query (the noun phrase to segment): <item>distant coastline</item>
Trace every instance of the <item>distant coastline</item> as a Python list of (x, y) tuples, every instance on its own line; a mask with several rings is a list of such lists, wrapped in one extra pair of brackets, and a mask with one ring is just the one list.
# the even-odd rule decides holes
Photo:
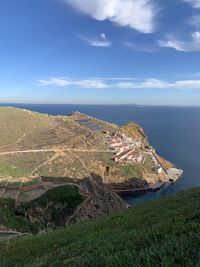
[(21, 102), (17, 103), (13, 102), (0, 102), (0, 106), (18, 106), (16, 107), (31, 105), (29, 106), (38, 105), (52, 105), (58, 106), (56, 105), (77, 106), (103, 106), (124, 107), (122, 106), (129, 107), (147, 107), (154, 108), (152, 107), (169, 108), (200, 108), (200, 105), (169, 105), (151, 104), (118, 104), (96, 103), (98, 104), (92, 103), (77, 103), (79, 104), (73, 103), (38, 103), (32, 102), (34, 103), (29, 102), (25, 103)]

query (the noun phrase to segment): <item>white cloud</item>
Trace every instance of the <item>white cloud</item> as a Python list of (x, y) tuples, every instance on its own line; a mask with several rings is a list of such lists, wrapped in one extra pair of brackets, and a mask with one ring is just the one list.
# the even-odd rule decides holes
[(41, 85), (50, 86), (48, 85), (52, 86), (51, 85), (53, 86), (64, 87), (72, 84), (73, 83), (69, 80), (65, 78), (61, 77), (52, 77), (47, 80), (40, 80), (38, 81)]
[(120, 81), (124, 81), (125, 79), (125, 81), (129, 80), (127, 81), (134, 80), (138, 80), (136, 78), (128, 77), (113, 77), (109, 78), (100, 78), (104, 80), (117, 81), (115, 80)]
[(171, 38), (167, 40), (160, 40), (158, 41), (158, 45), (161, 47), (168, 48), (172, 48), (178, 51), (187, 52), (191, 52), (200, 51), (200, 32), (198, 31), (196, 31), (192, 33), (189, 40), (183, 41), (181, 41), (175, 38)]
[(174, 88), (186, 90), (196, 89), (200, 89), (200, 80), (183, 80), (181, 81), (177, 81), (173, 84), (172, 82), (171, 87), (172, 88)]
[(142, 44), (137, 44), (137, 45), (131, 42), (127, 41), (122, 43), (124, 44), (123, 45), (133, 50), (134, 51), (140, 52), (151, 53), (155, 52), (158, 50), (155, 47), (151, 46), (147, 47), (146, 45), (146, 48), (143, 44), (141, 45)]
[(153, 3), (153, 0), (62, 0), (64, 1), (72, 6), (80, 12), (84, 14), (88, 15), (95, 19), (99, 21), (103, 21), (108, 20), (114, 23), (119, 26), (126, 26), (134, 29), (141, 32), (146, 33), (152, 33), (155, 28), (155, 17), (157, 13), (157, 9)]
[(84, 80), (76, 81), (73, 82), (73, 85), (83, 88), (92, 88), (101, 89), (109, 87), (108, 85), (101, 80), (89, 79), (88, 80)]
[(158, 79), (147, 79), (143, 81), (134, 82), (132, 83), (124, 82), (118, 83), (117, 87), (121, 89), (178, 89), (183, 90), (200, 89), (200, 80), (180, 80), (172, 82), (163, 81)]
[[(39, 84), (46, 86), (65, 87), (72, 86), (77, 88), (96, 89), (116, 88), (117, 89), (172, 89), (187, 90), (200, 89), (200, 80), (179, 80), (171, 82), (165, 81), (163, 81), (159, 79), (150, 79), (138, 80), (134, 78), (119, 78), (115, 77), (117, 78), (95, 78), (80, 80), (74, 80), (62, 78), (52, 78), (45, 80), (39, 80)], [(198, 76), (197, 74), (196, 77)]]
[(74, 86), (82, 88), (95, 88), (99, 89), (103, 88), (107, 88), (108, 86), (103, 80), (97, 79), (76, 80), (72, 80), (67, 78), (59, 77), (51, 77), (51, 78), (44, 80), (38, 80), (39, 84), (46, 86), (64, 87), (70, 86)]
[(117, 87), (123, 89), (140, 89), (156, 88), (156, 89), (161, 88), (167, 88), (165, 87), (169, 85), (167, 83), (157, 79), (147, 79), (143, 81), (133, 82), (122, 82), (118, 83)]
[(195, 8), (200, 8), (200, 0), (184, 0), (182, 1), (186, 2), (190, 4)]
[(82, 37), (83, 40), (91, 46), (103, 47), (107, 47), (111, 46), (111, 42), (107, 40), (106, 34), (105, 33), (101, 33), (100, 36), (93, 38)]

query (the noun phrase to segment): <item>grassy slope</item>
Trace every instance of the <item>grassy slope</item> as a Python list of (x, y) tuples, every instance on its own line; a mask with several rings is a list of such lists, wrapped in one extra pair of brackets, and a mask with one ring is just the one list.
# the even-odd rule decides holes
[(101, 266), (103, 267), (116, 266), (167, 267), (177, 266), (186, 267), (200, 266), (200, 189), (193, 190), (184, 192), (173, 197), (165, 198), (152, 202), (119, 213), (86, 223), (72, 226), (69, 229), (55, 232), (45, 236), (33, 237), (29, 237), (15, 241), (8, 245), (0, 244), (0, 258), (1, 266), (65, 266), (88, 267)]
[(14, 108), (10, 108), (0, 107), (0, 119), (1, 117), (0, 124), (1, 131), (0, 136), (0, 146), (9, 145), (7, 144), (13, 143), (19, 139), (24, 133), (28, 132), (40, 127), (45, 126), (45, 124), (49, 122), (50, 120), (46, 115), (38, 113), (31, 112), (27, 110), (25, 110)]
[[(78, 113), (71, 116), (51, 116), (21, 109), (0, 107), (0, 152), (8, 151), (37, 149), (57, 147), (61, 148), (65, 147), (74, 148), (106, 150), (105, 139), (105, 135), (100, 131), (93, 132), (87, 128), (80, 125), (77, 121), (80, 119), (87, 119), (89, 116)], [(31, 175), (35, 169), (36, 173), (45, 176), (50, 176), (54, 177), (63, 176), (75, 178), (83, 178), (88, 176), (91, 172), (102, 173), (103, 169), (100, 163), (101, 162), (105, 169), (107, 165), (111, 167), (106, 181), (111, 178), (111, 182), (135, 177), (143, 179), (146, 173), (150, 175), (157, 175), (151, 169), (152, 162), (144, 165), (127, 165), (119, 164), (110, 160), (114, 153), (97, 153), (73, 152), (66, 152), (64, 157), (62, 153), (62, 155), (49, 162), (49, 164), (41, 164), (56, 155), (53, 153), (44, 152), (38, 153), (20, 154), (0, 155), (0, 176), (18, 178), (23, 178)], [(129, 123), (127, 127), (122, 127), (134, 137), (140, 139), (144, 138), (142, 129), (134, 123)], [(89, 117), (92, 121), (103, 126), (105, 130), (113, 131), (119, 129), (116, 125), (108, 123)], [(37, 169), (41, 165), (43, 166)]]

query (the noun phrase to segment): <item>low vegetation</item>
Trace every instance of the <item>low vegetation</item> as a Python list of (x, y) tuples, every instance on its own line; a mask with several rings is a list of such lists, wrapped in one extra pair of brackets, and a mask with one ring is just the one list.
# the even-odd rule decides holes
[(54, 230), (60, 227), (65, 227), (65, 223), (75, 210), (78, 205), (84, 200), (82, 196), (78, 191), (78, 187), (71, 185), (63, 185), (65, 186), (60, 186), (49, 190), (45, 193), (39, 197), (23, 204), (17, 207), (17, 212), (28, 219), (29, 221), (38, 225), (38, 230), (44, 230), (49, 231), (49, 229)]
[(10, 230), (9, 229), (15, 230), (21, 232), (30, 232), (34, 231), (34, 225), (29, 223), (26, 219), (20, 216), (16, 216), (15, 211), (15, 201), (11, 199), (6, 199), (0, 198), (0, 230), (3, 226), (3, 230), (4, 229)]
[[(44, 227), (44, 223), (48, 224), (48, 219), (53, 222), (59, 224), (59, 220), (64, 216), (70, 216), (75, 209), (83, 200), (83, 198), (80, 194), (76, 186), (68, 185), (60, 186), (47, 191), (47, 192), (38, 198), (28, 202), (21, 204), (16, 207), (15, 201), (11, 199), (0, 198), (0, 229), (5, 230), (9, 230), (23, 232), (27, 232), (36, 233)], [(31, 213), (33, 221), (31, 221), (29, 217), (25, 216), (25, 213), (28, 214), (30, 209), (35, 211)], [(45, 218), (44, 222), (38, 218)]]
[(78, 191), (78, 188), (75, 186), (68, 185), (64, 185), (64, 186), (57, 187), (49, 190), (44, 194), (40, 197), (29, 202), (25, 204), (24, 205), (25, 210), (26, 209), (34, 207), (43, 206), (44, 206), (51, 202), (67, 203), (67, 204), (69, 211), (72, 210), (79, 204), (83, 201), (83, 198)]
[(0, 257), (1, 267), (16, 266), (36, 267), (37, 266), (49, 266), (92, 267), (96, 266), (117, 267), (131, 266), (140, 267), (153, 267), (157, 266), (162, 267), (189, 267), (200, 266), (200, 189), (195, 189), (183, 192), (171, 197), (167, 197), (118, 213), (102, 218), (96, 220), (92, 220), (86, 223), (74, 225), (67, 229), (54, 232), (45, 236), (31, 237), (27, 237), (10, 242), (10, 244), (0, 243)]
[(154, 174), (156, 173), (152, 171), (152, 169), (154, 165), (150, 157), (145, 155), (146, 159), (145, 163), (137, 165), (138, 164), (124, 164), (116, 162), (110, 158), (105, 160), (106, 165), (112, 168), (111, 170), (113, 170), (112, 173), (113, 175), (121, 177), (126, 177), (130, 179), (134, 177), (136, 177), (143, 180), (144, 178), (144, 173)]

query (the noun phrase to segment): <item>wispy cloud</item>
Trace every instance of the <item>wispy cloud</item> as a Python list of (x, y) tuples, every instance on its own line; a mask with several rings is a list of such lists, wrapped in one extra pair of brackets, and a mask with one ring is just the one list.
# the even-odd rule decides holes
[(197, 73), (193, 73), (192, 76), (195, 77), (200, 77), (200, 72), (195, 72)]
[(64, 87), (72, 84), (72, 81), (66, 78), (62, 77), (52, 77), (46, 80), (40, 79), (42, 80), (37, 81), (42, 85), (47, 86), (51, 86)]
[(90, 78), (93, 79), (97, 80), (112, 81), (129, 81), (138, 80), (136, 78), (132, 77), (92, 77), (94, 78)]
[(116, 86), (121, 89), (174, 89), (185, 90), (200, 89), (200, 80), (179, 80), (172, 82), (163, 81), (158, 79), (147, 79), (143, 81), (133, 82), (132, 83), (124, 82), (118, 83)]
[(113, 44), (109, 41), (108, 40), (105, 33), (101, 33), (100, 36), (98, 36), (90, 38), (86, 37), (82, 37), (82, 38), (85, 42), (91, 46), (104, 47), (108, 47), (112, 45)]
[(73, 86), (77, 88), (96, 89), (116, 88), (117, 89), (172, 89), (187, 90), (200, 89), (200, 80), (179, 80), (171, 82), (165, 81), (158, 79), (148, 79), (140, 80), (133, 78), (99, 78), (95, 78), (80, 80), (76, 80), (61, 78), (57, 78), (51, 77), (50, 79), (44, 80), (38, 80), (39, 84), (46, 86), (64, 87)]
[(186, 2), (190, 4), (195, 8), (200, 8), (200, 1), (198, 0), (184, 0), (182, 1)]
[(83, 0), (62, 0), (64, 1), (72, 6), (80, 12), (84, 14), (88, 15), (97, 20), (100, 21), (108, 20), (119, 26), (127, 26), (138, 31), (145, 33), (152, 33), (155, 29), (155, 16), (156, 18), (158, 8), (155, 5), (155, 1), (151, 0)]
[(134, 51), (140, 52), (151, 53), (158, 51), (158, 48), (156, 48), (152, 46), (147, 47), (147, 46), (145, 47), (144, 45), (138, 44), (140, 45), (127, 41), (125, 42), (122, 43), (122, 44), (127, 47), (133, 50)]
[(71, 84), (82, 88), (93, 88), (100, 89), (107, 88), (110, 86), (103, 81), (103, 80), (87, 79), (85, 80), (75, 81)]
[(158, 45), (161, 47), (168, 48), (172, 48), (178, 51), (186, 52), (199, 51), (200, 51), (200, 32), (198, 31), (194, 31), (190, 36), (189, 40), (183, 41), (173, 37), (165, 40), (160, 40), (158, 41)]
[(46, 86), (64, 87), (70, 86), (74, 86), (82, 88), (94, 88), (98, 89), (107, 88), (108, 86), (103, 80), (97, 79), (90, 79), (78, 80), (74, 80), (62, 77), (51, 77), (51, 78), (44, 80), (38, 80), (39, 84)]

